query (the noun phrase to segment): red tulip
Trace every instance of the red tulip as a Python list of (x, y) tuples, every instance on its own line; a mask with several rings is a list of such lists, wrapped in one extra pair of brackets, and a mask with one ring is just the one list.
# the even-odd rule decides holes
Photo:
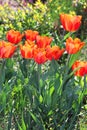
[(77, 61), (73, 64), (72, 69), (73, 70), (77, 69), (74, 74), (77, 76), (83, 76), (87, 74), (87, 62), (83, 61)]
[(67, 31), (73, 32), (78, 30), (81, 24), (81, 22), (82, 16), (78, 15), (79, 16), (74, 16), (70, 14), (60, 14), (60, 20), (62, 24), (64, 29)]
[(24, 35), (19, 32), (20, 31), (11, 30), (9, 32), (8, 30), (6, 37), (8, 41), (14, 44), (19, 44), (17, 43), (21, 42), (23, 36)]
[(58, 60), (62, 55), (64, 51), (64, 49), (60, 49), (58, 46), (54, 46), (52, 47), (48, 46), (46, 49), (46, 57), (50, 60), (55, 59), (53, 60)]
[(34, 48), (37, 46), (33, 43), (35, 42), (29, 41), (25, 41), (25, 44), (24, 45), (20, 45), (21, 54), (23, 58), (29, 58), (29, 59), (33, 58)]
[(38, 35), (36, 38), (36, 43), (39, 48), (44, 48), (49, 45), (50, 45), (52, 41), (52, 37), (42, 36)]
[(40, 33), (39, 32), (30, 30), (26, 30), (25, 33), (26, 40), (31, 40), (32, 41), (36, 40), (36, 36)]
[(70, 54), (74, 54), (81, 50), (81, 48), (86, 44), (83, 42), (81, 42), (81, 40), (77, 38), (76, 38), (73, 40), (70, 36), (66, 41), (66, 51)]
[(9, 42), (1, 41), (0, 42), (0, 58), (11, 58), (14, 53), (15, 49), (16, 51), (16, 46), (15, 46)]
[(35, 50), (34, 48), (34, 59), (36, 63), (40, 64), (44, 64), (47, 60), (46, 56), (46, 52), (45, 49), (40, 48), (36, 48)]

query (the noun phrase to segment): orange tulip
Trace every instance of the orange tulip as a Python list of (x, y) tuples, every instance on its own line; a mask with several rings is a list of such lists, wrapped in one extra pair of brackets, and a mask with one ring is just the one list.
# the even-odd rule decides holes
[(48, 46), (46, 49), (46, 57), (50, 60), (55, 59), (53, 60), (58, 60), (62, 55), (64, 51), (64, 49), (60, 49), (58, 46), (54, 46), (52, 47)]
[(25, 33), (26, 40), (31, 40), (32, 41), (36, 40), (36, 36), (40, 33), (39, 32), (30, 30), (26, 30)]
[(60, 14), (60, 20), (62, 24), (64, 29), (67, 31), (73, 32), (78, 30), (81, 24), (81, 22), (82, 16), (78, 15), (79, 16), (74, 16), (70, 14)]
[(19, 32), (20, 31), (11, 30), (9, 32), (8, 30), (6, 37), (8, 41), (14, 44), (19, 44), (17, 43), (21, 42), (23, 36), (24, 35)]
[(81, 49), (85, 44), (86, 43), (82, 42), (81, 41), (79, 38), (75, 38), (74, 41), (70, 36), (66, 41), (66, 51), (70, 54), (74, 54), (81, 50)]
[(87, 74), (87, 62), (83, 61), (77, 61), (73, 64), (72, 69), (73, 70), (77, 69), (74, 74), (77, 76), (83, 76)]
[(44, 48), (49, 45), (50, 45), (50, 44), (52, 40), (52, 38), (51, 37), (43, 36), (38, 35), (36, 38), (36, 43), (39, 48)]
[(34, 48), (34, 59), (36, 63), (41, 64), (45, 63), (47, 60), (46, 56), (46, 52), (45, 49), (40, 48), (36, 48), (35, 50)]
[(15, 46), (9, 42), (1, 41), (0, 42), (0, 58), (11, 58), (14, 53), (15, 49), (16, 51), (16, 46)]
[(25, 43), (25, 45), (27, 45), (31, 47), (34, 47), (36, 45), (34, 41), (26, 40)]
[(25, 41), (25, 44), (24, 45), (20, 45), (20, 48), (21, 54), (23, 58), (29, 58), (29, 59), (33, 58), (34, 48), (37, 46), (33, 43), (35, 42), (29, 41)]

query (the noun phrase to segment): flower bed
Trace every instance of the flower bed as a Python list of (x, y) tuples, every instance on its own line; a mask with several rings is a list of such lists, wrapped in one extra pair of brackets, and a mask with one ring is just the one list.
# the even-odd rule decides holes
[[(1, 28), (0, 53), (0, 104), (0, 125), (1, 129), (6, 130), (51, 130), (73, 130), (77, 129), (81, 127), (80, 124), (78, 128), (78, 119), (80, 119), (81, 112), (84, 102), (86, 104), (87, 86), (87, 62), (81, 55), (81, 51), (84, 51), (87, 41), (85, 38), (78, 37), (77, 33), (80, 29), (82, 24), (82, 16), (78, 15), (65, 13), (59, 13), (58, 18), (59, 28), (58, 25), (54, 27), (53, 18), (50, 22), (48, 11), (46, 16), (46, 10), (48, 10), (46, 6), (40, 3), (36, 3), (35, 7), (31, 6), (28, 8), (24, 7), (22, 12), (20, 10), (14, 14), (14, 12), (11, 12), (11, 15), (3, 15), (4, 19), (1, 17), (5, 23), (1, 24)], [(7, 18), (5, 22), (6, 17), (10, 17), (10, 22)], [(10, 11), (6, 5), (8, 12)], [(33, 14), (32, 9), (35, 9)], [(28, 13), (29, 9), (32, 12)], [(41, 16), (38, 15), (40, 11)], [(47, 24), (43, 22), (46, 20)], [(1, 15), (5, 12), (2, 11)], [(8, 25), (9, 22), (12, 25)], [(85, 106), (86, 111), (86, 105)]]

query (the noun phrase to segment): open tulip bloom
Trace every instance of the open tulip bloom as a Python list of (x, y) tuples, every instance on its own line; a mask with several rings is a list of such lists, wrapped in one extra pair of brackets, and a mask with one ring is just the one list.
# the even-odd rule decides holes
[(60, 19), (64, 29), (67, 31), (72, 32), (76, 31), (80, 28), (82, 16), (74, 16), (70, 14), (60, 14)]

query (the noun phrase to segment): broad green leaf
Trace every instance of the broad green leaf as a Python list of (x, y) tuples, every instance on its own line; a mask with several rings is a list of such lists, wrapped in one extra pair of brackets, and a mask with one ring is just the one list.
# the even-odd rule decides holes
[(36, 123), (39, 123), (39, 121), (35, 115), (31, 112), (29, 111), (30, 114), (33, 119)]
[(18, 122), (18, 126), (19, 130), (23, 130), (21, 126), (20, 126)]
[(50, 89), (49, 93), (50, 97), (51, 97), (55, 89), (54, 90), (54, 86), (53, 85)]
[(39, 97), (40, 104), (41, 103), (43, 102), (43, 98), (41, 94)]
[(63, 40), (66, 40), (69, 36), (70, 38), (71, 33), (70, 31), (69, 33), (68, 33), (65, 35)]
[(78, 58), (81, 52), (79, 51), (78, 53), (74, 54), (73, 53), (70, 57), (69, 63), (69, 67), (70, 69), (73, 64)]
[(22, 117), (22, 128), (23, 130), (27, 130), (26, 127), (23, 117), (23, 114)]
[(48, 113), (48, 117), (49, 116), (53, 114), (53, 111), (51, 109)]

